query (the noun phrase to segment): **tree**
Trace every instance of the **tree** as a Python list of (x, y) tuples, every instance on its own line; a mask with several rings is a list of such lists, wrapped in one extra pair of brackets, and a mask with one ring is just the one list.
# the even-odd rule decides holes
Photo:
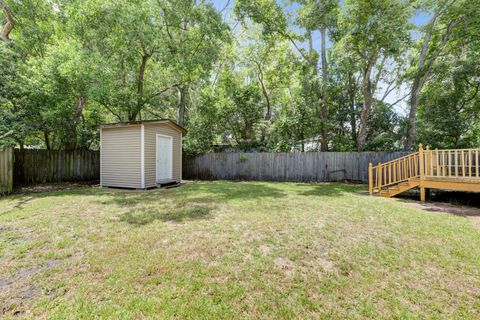
[(94, 29), (76, 29), (84, 37), (87, 45), (101, 56), (101, 68), (108, 66), (107, 73), (101, 80), (101, 86), (97, 90), (97, 100), (118, 119), (135, 120), (142, 117), (142, 111), (155, 108), (167, 94), (177, 95), (178, 123), (184, 125), (190, 86), (195, 82), (209, 76), (213, 62), (217, 59), (221, 45), (224, 41), (228, 41), (228, 26), (221, 21), (220, 15), (209, 4), (180, 1), (104, 1), (99, 0), (83, 4), (76, 17), (78, 21), (87, 20), (79, 25), (95, 25)]
[(424, 4), (431, 13), (432, 17), (428, 24), (424, 28), (423, 36), (417, 45), (414, 56), (412, 60), (412, 81), (410, 93), (410, 107), (407, 132), (404, 150), (411, 150), (414, 142), (416, 129), (416, 119), (421, 91), (429, 78), (432, 69), (438, 58), (443, 54), (452, 38), (452, 34), (461, 22), (467, 23), (466, 16), (474, 14), (478, 14), (473, 7), (471, 12), (465, 8), (470, 8), (475, 1), (428, 1)]
[(21, 77), (21, 73), (17, 65), (21, 63), (21, 55), (11, 48), (11, 45), (4, 45), (0, 43), (0, 132), (2, 135), (7, 132), (14, 131), (9, 135), (0, 140), (1, 144), (11, 145), (16, 144), (23, 149), (28, 136), (34, 130), (33, 112), (32, 108), (26, 108), (27, 105), (25, 95), (27, 89), (24, 85)]
[[(312, 88), (315, 92), (318, 107), (321, 121), (321, 134), (322, 140), (321, 147), (321, 151), (328, 151), (328, 92), (327, 88), (328, 84), (328, 64), (326, 50), (326, 33), (328, 28), (333, 24), (335, 11), (338, 5), (336, 1), (332, 0), (318, 1), (298, 1), (301, 6), (297, 19), (298, 25), (306, 30), (306, 39), (310, 43), (308, 52), (301, 47), (301, 42), (305, 40), (305, 36), (293, 33), (289, 27), (287, 15), (275, 1), (252, 1), (240, 0), (236, 2), (235, 11), (241, 20), (248, 18), (257, 23), (263, 26), (263, 32), (266, 37), (272, 36), (281, 38), (290, 41), (304, 60), (311, 70), (308, 76), (312, 83)], [(320, 55), (314, 50), (312, 36), (314, 31), (319, 31), (321, 35)], [(321, 56), (321, 75), (319, 78), (318, 57)]]
[[(88, 120), (85, 116), (84, 112), (87, 107), (96, 108), (94, 103), (87, 105), (87, 101), (92, 97), (89, 89), (93, 87), (94, 79), (89, 50), (84, 48), (82, 44), (74, 39), (59, 42), (54, 46), (48, 47), (43, 57), (33, 58), (27, 63), (25, 72), (27, 77), (24, 84), (29, 88), (28, 97), (30, 107), (34, 108), (38, 123), (43, 124), (37, 128), (43, 133), (46, 148), (63, 148), (67, 150), (74, 150), (80, 148), (86, 148), (90, 142), (79, 137), (81, 125)], [(85, 144), (79, 144), (82, 140)]]
[(478, 75), (480, 74), (478, 43), (470, 42), (463, 48), (456, 47), (449, 49), (450, 54), (440, 57), (430, 71), (431, 81), (426, 84), (420, 97), (418, 117), (419, 117), (418, 138), (434, 147), (443, 148), (464, 148), (477, 147), (480, 142), (480, 79)]
[(2, 129), (13, 132), (7, 139), (13, 139), (19, 147), (23, 148), (26, 143), (38, 144), (38, 139), (35, 135), (42, 126), (38, 121), (38, 114), (28, 97), (32, 90), (25, 81), (25, 62), (32, 57), (41, 57), (52, 33), (52, 7), (50, 2), (34, 0), (15, 1), (1, 0), (0, 5), (1, 12), (0, 19), (1, 32), (0, 39), (0, 115)]
[(385, 69), (389, 62), (394, 63), (396, 59), (400, 58), (405, 51), (410, 41), (409, 32), (411, 25), (409, 21), (411, 14), (411, 9), (407, 3), (394, 0), (347, 0), (344, 4), (344, 8), (339, 16), (339, 26), (341, 38), (338, 44), (339, 48), (357, 62), (362, 81), (361, 86), (363, 101), (357, 138), (357, 149), (361, 152), (364, 148), (368, 133), (368, 119), (375, 100), (374, 96), (383, 77), (389, 71)]
[[(191, 154), (214, 150), (216, 145), (234, 141), (240, 150), (306, 151), (318, 148), (323, 151), (380, 150), (410, 149), (417, 139), (444, 147), (478, 145), (478, 54), (480, 50), (478, 1), (428, 0), (405, 1), (395, 0), (302, 0), (288, 1), (266, 0), (236, 0), (234, 8), (235, 15), (224, 21), (221, 13), (210, 2), (189, 0), (0, 0), (0, 143), (22, 147), (31, 145), (53, 149), (82, 149), (98, 144), (98, 133), (92, 126), (104, 122), (167, 118), (177, 119), (189, 132), (184, 141), (186, 151)], [(431, 21), (416, 30), (421, 32), (419, 40), (410, 23), (415, 14), (425, 14)], [(398, 104), (408, 96), (409, 108), (407, 118)], [(395, 91), (400, 99), (391, 99)]]

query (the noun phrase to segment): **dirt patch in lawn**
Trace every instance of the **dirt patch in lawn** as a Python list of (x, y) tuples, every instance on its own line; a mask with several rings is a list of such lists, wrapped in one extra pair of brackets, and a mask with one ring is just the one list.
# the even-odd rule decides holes
[(49, 183), (37, 184), (25, 185), (19, 186), (14, 189), (13, 194), (24, 194), (37, 193), (57, 191), (66, 190), (70, 190), (85, 189), (95, 187), (99, 187), (98, 181), (85, 181), (83, 182), (65, 182)]
[(415, 202), (417, 203), (411, 203), (411, 206), (425, 210), (431, 212), (436, 212), (447, 213), (459, 216), (467, 217), (472, 220), (473, 224), (480, 229), (480, 208), (464, 206), (456, 205), (448, 203), (438, 202), (431, 202), (421, 203)]
[(23, 269), (10, 277), (4, 278), (0, 278), (0, 291), (2, 294), (11, 292), (3, 302), (2, 301), (0, 315), (3, 314), (10, 313), (16, 315), (20, 315), (24, 313), (23, 306), (41, 294), (41, 290), (37, 282), (29, 281), (32, 277), (43, 271), (54, 267), (59, 264), (59, 260), (50, 260), (45, 264), (38, 266)]
[(443, 212), (452, 214), (460, 216), (464, 216), (475, 217), (480, 219), (480, 208), (461, 206), (450, 204), (448, 203), (428, 202), (426, 203), (412, 203), (411, 205), (414, 207), (433, 212)]
[(286, 278), (290, 280), (294, 277), (295, 273), (295, 265), (290, 259), (283, 257), (278, 257), (273, 260), (276, 267), (282, 270)]
[(180, 202), (172, 207), (161, 208), (153, 207), (135, 207), (131, 210), (117, 217), (116, 220), (128, 223), (132, 225), (141, 226), (149, 224), (157, 220), (165, 222), (181, 222), (190, 220), (205, 219), (210, 218), (211, 211), (214, 209), (214, 205), (192, 205), (187, 202)]

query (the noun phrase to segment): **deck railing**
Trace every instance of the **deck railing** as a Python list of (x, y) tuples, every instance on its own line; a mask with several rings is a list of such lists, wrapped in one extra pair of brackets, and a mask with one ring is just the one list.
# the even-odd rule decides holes
[(429, 177), (450, 178), (457, 178), (476, 179), (480, 178), (479, 162), (480, 154), (480, 149), (469, 149), (431, 150), (425, 150), (425, 176)]
[(369, 169), (369, 189), (371, 195), (374, 190), (380, 190), (381, 188), (400, 183), (414, 177), (419, 177), (421, 168), (419, 165), (420, 152), (416, 152), (409, 155), (384, 163), (380, 163), (376, 166), (373, 166), (370, 162)]
[(406, 156), (384, 163), (380, 163), (374, 167), (370, 162), (369, 169), (369, 190), (370, 194), (383, 188), (390, 186), (416, 178), (420, 179), (431, 178), (480, 179), (480, 149), (464, 149), (430, 150), (427, 145), (425, 151), (420, 143), (418, 151)]

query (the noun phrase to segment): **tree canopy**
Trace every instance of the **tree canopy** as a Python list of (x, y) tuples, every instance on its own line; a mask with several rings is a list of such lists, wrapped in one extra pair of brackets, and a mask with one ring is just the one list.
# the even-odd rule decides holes
[(194, 154), (216, 150), (295, 151), (412, 150), (419, 142), (440, 148), (477, 147), (480, 143), (480, 34), (480, 0), (304, 0), (279, 2), (275, 0), (235, 0), (228, 1), (184, 0), (0, 0), (0, 145), (67, 150), (97, 148), (99, 136), (94, 126), (106, 122), (170, 118), (188, 129), (184, 142), (185, 153)]

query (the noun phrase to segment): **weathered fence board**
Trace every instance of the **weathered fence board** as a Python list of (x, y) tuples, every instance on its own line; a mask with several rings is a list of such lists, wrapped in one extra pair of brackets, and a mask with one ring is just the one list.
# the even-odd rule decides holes
[(13, 187), (13, 148), (7, 148), (5, 149), (0, 149), (0, 195), (7, 194), (11, 192)]
[(385, 162), (409, 154), (408, 152), (307, 152), (305, 153), (210, 153), (184, 159), (183, 174), (184, 179), (213, 180), (253, 180), (276, 181), (352, 181), (368, 183), (368, 166), (370, 162), (374, 163)]
[(100, 160), (98, 151), (84, 150), (69, 151), (57, 150), (22, 150), (16, 149), (14, 159), (14, 185), (33, 183), (57, 182), (66, 181), (87, 181), (98, 180), (100, 175)]

